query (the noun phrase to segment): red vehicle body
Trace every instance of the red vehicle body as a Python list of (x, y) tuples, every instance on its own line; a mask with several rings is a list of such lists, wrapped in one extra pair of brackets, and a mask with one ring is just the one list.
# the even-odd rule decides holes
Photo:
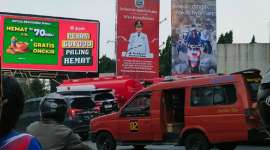
[(209, 150), (216, 146), (221, 150), (232, 150), (236, 148), (237, 142), (250, 140), (261, 139), (268, 137), (264, 129), (260, 129), (263, 125), (258, 113), (256, 99), (261, 79), (260, 71), (255, 69), (251, 69), (227, 75), (209, 75), (206, 77), (197, 79), (193, 77), (183, 80), (169, 81), (156, 84), (142, 90), (135, 95), (124, 105), (119, 112), (93, 119), (90, 123), (90, 135), (93, 142), (96, 142), (98, 150), (115, 150), (117, 145), (132, 145), (137, 149), (141, 149), (148, 145), (152, 144), (156, 145), (173, 144), (178, 146), (185, 145), (187, 150), (199, 149), (202, 150)]
[(112, 94), (118, 99), (119, 105), (121, 108), (132, 96), (143, 88), (141, 84), (138, 80), (132, 79), (127, 75), (128, 76), (116, 76), (106, 77), (92, 78), (76, 79), (64, 80), (62, 84), (56, 88), (58, 89), (63, 88), (61, 89), (69, 90), (73, 88), (71, 87), (76, 87), (76, 89), (98, 88), (105, 89), (112, 89)]

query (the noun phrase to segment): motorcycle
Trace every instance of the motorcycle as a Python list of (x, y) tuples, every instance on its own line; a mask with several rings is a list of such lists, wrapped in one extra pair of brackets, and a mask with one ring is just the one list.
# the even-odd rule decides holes
[(210, 55), (212, 54), (212, 49), (211, 42), (209, 38), (211, 36), (207, 36), (211, 33), (207, 33), (210, 31), (205, 30), (203, 32), (202, 30), (200, 34), (201, 36), (201, 40), (199, 44), (203, 49), (203, 52), (207, 54), (211, 54)]
[(192, 74), (196, 74), (199, 73), (199, 68), (200, 60), (201, 52), (199, 46), (195, 45), (189, 45), (188, 48), (187, 57), (188, 55), (188, 60), (191, 71)]

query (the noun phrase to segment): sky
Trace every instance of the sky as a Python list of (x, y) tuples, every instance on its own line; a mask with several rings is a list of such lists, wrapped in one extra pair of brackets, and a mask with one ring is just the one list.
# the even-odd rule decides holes
[[(99, 20), (101, 25), (100, 32), (100, 56), (101, 58), (105, 53), (107, 57), (115, 58), (115, 43), (107, 43), (108, 40), (114, 41), (115, 35), (115, 20), (116, 0), (11, 0), (0, 0), (0, 12), (4, 12), (28, 14), (42, 15), (60, 17), (78, 18), (83, 19)], [(217, 0), (217, 36), (228, 31), (233, 30), (234, 38), (232, 43), (249, 43), (251, 40), (254, 33), (257, 43), (268, 43), (270, 32), (268, 27), (270, 20), (269, 13), (270, 15), (270, 0)], [(165, 43), (167, 38), (171, 33), (171, 0), (160, 0), (160, 20), (168, 19), (161, 24), (160, 25), (160, 38), (159, 42), (161, 46), (164, 41)], [(164, 44), (161, 48), (165, 46)]]

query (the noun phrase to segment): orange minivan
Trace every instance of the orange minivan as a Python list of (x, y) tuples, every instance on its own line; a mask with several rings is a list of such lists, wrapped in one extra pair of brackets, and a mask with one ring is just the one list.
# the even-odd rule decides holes
[(258, 113), (256, 101), (258, 89), (262, 78), (260, 74), (260, 70), (254, 69), (251, 69), (227, 75), (209, 75), (189, 77), (164, 81), (144, 89), (136, 94), (123, 106), (119, 112), (94, 119), (90, 122), (90, 135), (91, 139), (97, 146), (98, 150), (115, 150), (117, 145), (132, 145), (136, 149), (141, 149), (148, 145), (158, 145), (173, 144), (177, 146), (185, 145), (187, 150), (209, 150), (214, 147), (223, 150), (234, 150), (237, 146), (238, 142), (250, 140), (263, 139), (268, 136), (264, 129)]

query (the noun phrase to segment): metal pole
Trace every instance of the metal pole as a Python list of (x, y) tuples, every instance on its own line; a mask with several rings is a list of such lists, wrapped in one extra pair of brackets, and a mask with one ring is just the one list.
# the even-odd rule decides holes
[[(118, 11), (118, 0), (116, 0), (116, 7), (115, 22), (115, 41), (118, 41), (117, 40), (117, 21), (118, 17), (117, 19)], [(117, 57), (117, 47), (118, 43), (116, 42), (115, 43), (115, 59), (116, 63), (115, 61), (116, 65), (115, 76), (117, 76), (117, 66), (118, 62)]]

